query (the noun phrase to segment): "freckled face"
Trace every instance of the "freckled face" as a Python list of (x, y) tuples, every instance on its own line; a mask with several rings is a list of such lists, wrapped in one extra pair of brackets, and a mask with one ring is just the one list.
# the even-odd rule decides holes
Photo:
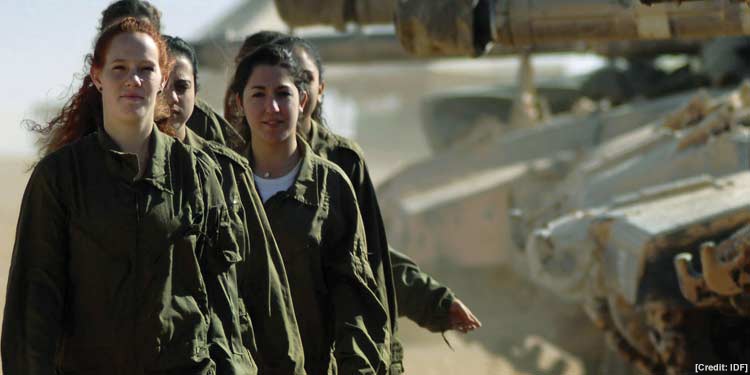
[(175, 128), (178, 128), (185, 125), (192, 113), (194, 108), (196, 95), (193, 67), (189, 59), (179, 54), (175, 59), (175, 63), (164, 91), (165, 98), (171, 110), (171, 115), (169, 119), (169, 124)]
[(163, 84), (163, 76), (159, 66), (159, 58), (158, 47), (154, 41), (148, 34), (137, 32), (133, 33), (123, 33), (116, 36), (111, 41), (107, 52), (104, 67), (92, 69), (92, 77), (96, 85), (101, 88), (104, 114), (105, 121), (115, 121), (125, 123), (140, 122), (153, 119), (157, 95)]
[(253, 138), (257, 137), (267, 143), (284, 143), (296, 136), (296, 125), (304, 103), (305, 95), (300, 95), (288, 70), (280, 66), (260, 65), (254, 68), (243, 91), (243, 95), (240, 103), (250, 127)]

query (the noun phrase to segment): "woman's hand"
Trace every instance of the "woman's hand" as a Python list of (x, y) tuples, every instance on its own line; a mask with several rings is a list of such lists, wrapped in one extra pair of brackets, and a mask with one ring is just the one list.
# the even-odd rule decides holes
[(458, 299), (455, 299), (451, 305), (449, 310), (450, 324), (450, 329), (459, 331), (463, 333), (467, 333), (481, 327), (481, 323), (466, 305)]

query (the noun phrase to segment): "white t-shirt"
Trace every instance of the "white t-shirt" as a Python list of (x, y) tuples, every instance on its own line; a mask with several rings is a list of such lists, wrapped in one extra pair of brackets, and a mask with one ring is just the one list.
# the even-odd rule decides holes
[(253, 177), (263, 202), (264, 203), (272, 196), (281, 191), (286, 191), (293, 183), (295, 181), (301, 165), (301, 159), (295, 167), (286, 175), (276, 178), (270, 178), (268, 179), (260, 177), (255, 173)]

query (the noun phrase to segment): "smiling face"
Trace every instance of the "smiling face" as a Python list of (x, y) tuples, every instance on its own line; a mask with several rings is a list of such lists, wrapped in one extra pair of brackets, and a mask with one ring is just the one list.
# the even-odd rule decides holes
[(258, 65), (253, 70), (248, 80), (239, 103), (250, 126), (253, 139), (257, 139), (269, 144), (279, 144), (291, 141), (296, 135), (296, 125), (307, 95), (298, 91), (288, 70), (280, 66)]
[(95, 84), (101, 90), (104, 116), (105, 123), (122, 124), (141, 124), (153, 121), (154, 111), (157, 95), (164, 83), (164, 79), (159, 64), (159, 50), (153, 39), (147, 34), (139, 32), (127, 32), (118, 35), (113, 38), (107, 50), (105, 62), (101, 68), (93, 68), (91, 73)]
[(193, 66), (188, 58), (182, 55), (177, 55), (169, 78), (165, 87), (164, 94), (167, 102), (171, 110), (171, 114), (168, 121), (169, 125), (178, 130), (184, 126), (194, 110), (196, 91)]

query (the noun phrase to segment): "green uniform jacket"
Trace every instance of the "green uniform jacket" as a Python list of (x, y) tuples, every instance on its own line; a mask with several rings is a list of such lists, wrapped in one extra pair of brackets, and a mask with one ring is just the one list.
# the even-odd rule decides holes
[(34, 169), (23, 198), (10, 270), (2, 335), (2, 362), (4, 374), (204, 374), (214, 374), (214, 365), (209, 356), (207, 339), (211, 307), (206, 281), (220, 277), (239, 256), (237, 245), (228, 229), (227, 211), (214, 163), (204, 155), (153, 129), (150, 139), (151, 160), (141, 179), (133, 181), (139, 169), (136, 155), (122, 153), (102, 129), (43, 158)]
[(234, 150), (239, 150), (245, 147), (246, 141), (234, 128), (207, 103), (200, 98), (196, 98), (194, 110), (186, 124), (188, 128), (194, 131), (197, 135), (206, 140), (213, 141), (228, 146)]
[(450, 321), (449, 310), (456, 297), (450, 289), (434, 280), (430, 275), (424, 272), (406, 255), (390, 247), (390, 253), (393, 264), (393, 271), (395, 282), (399, 316), (405, 316), (425, 328), (433, 332), (442, 332), (450, 329)]
[[(215, 319), (222, 317), (211, 329), (211, 357), (217, 364), (218, 373), (245, 375), (256, 374), (304, 374), (304, 355), (282, 259), (274, 238), (261, 201), (257, 193), (248, 161), (240, 155), (217, 143), (205, 140), (187, 128), (186, 143), (208, 154), (221, 168), (221, 182), (232, 223), (236, 223), (234, 231), (244, 261), (236, 266), (237, 284), (231, 279), (217, 287), (220, 293), (225, 293), (231, 303), (220, 306), (221, 313), (213, 315)], [(259, 369), (255, 369), (252, 360), (248, 361), (244, 346), (252, 352)], [(237, 320), (232, 307), (237, 306), (239, 315)]]
[(305, 353), (305, 366), (308, 374), (386, 374), (386, 360), (380, 356), (388, 354), (384, 341), (388, 335), (387, 314), (376, 293), (377, 286), (368, 263), (366, 242), (355, 196), (348, 180), (338, 167), (308, 151), (304, 141), (299, 138), (302, 157), (300, 169), (296, 180), (288, 190), (276, 194), (268, 199), (264, 206), (284, 260)]
[[(311, 127), (310, 144), (315, 153), (339, 166), (351, 181), (357, 196), (367, 236), (368, 248), (371, 254), (370, 261), (375, 272), (382, 272), (381, 284), (386, 289), (380, 291), (381, 295), (386, 293), (394, 335), (397, 329), (395, 316), (405, 316), (422, 326), (434, 331), (442, 331), (449, 328), (448, 309), (455, 297), (449, 289), (441, 285), (417, 267), (415, 263), (404, 254), (395, 251), (387, 245), (386, 234), (374, 188), (360, 147), (353, 141), (335, 134), (325, 127), (312, 120)], [(400, 365), (400, 346), (395, 339), (395, 364)]]

